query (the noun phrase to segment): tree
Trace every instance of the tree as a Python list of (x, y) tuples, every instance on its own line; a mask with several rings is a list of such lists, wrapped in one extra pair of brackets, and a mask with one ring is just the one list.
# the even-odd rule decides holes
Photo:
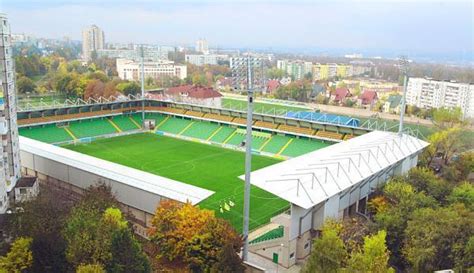
[(411, 170), (406, 178), (406, 182), (413, 186), (417, 192), (425, 192), (429, 196), (431, 196), (437, 200), (439, 204), (445, 203), (446, 196), (450, 194), (451, 188), (445, 180), (436, 176), (430, 169), (421, 167), (423, 168), (415, 168)]
[(245, 271), (245, 267), (243, 266), (242, 261), (238, 254), (235, 251), (234, 247), (230, 244), (226, 244), (220, 252), (217, 262), (214, 265), (211, 270), (212, 273), (242, 273)]
[(344, 263), (347, 258), (348, 254), (344, 247), (344, 244), (338, 233), (340, 228), (335, 228), (336, 226), (331, 224), (327, 224), (323, 227), (322, 236), (314, 240), (311, 254), (301, 273), (325, 273), (338, 272), (344, 265)]
[(129, 82), (124, 85), (122, 90), (124, 95), (136, 95), (140, 93), (141, 91), (141, 87), (135, 82)]
[(438, 126), (443, 129), (452, 128), (456, 126), (454, 125), (458, 125), (462, 124), (462, 112), (461, 108), (458, 107), (454, 108), (446, 108), (442, 107), (444, 108), (439, 108), (434, 110), (433, 115), (433, 122)]
[(23, 76), (17, 80), (17, 89), (19, 93), (24, 94), (28, 93), (32, 93), (34, 92), (36, 88), (36, 85), (30, 78)]
[(10, 224), (9, 231), (12, 236), (32, 237), (31, 250), (33, 254), (33, 263), (31, 269), (32, 272), (66, 272), (70, 268), (65, 256), (66, 244), (61, 232), (63, 228), (71, 206), (60, 197), (58, 197), (58, 193), (48, 188), (43, 188), (36, 198), (30, 201), (21, 203), (22, 212), (12, 214), (13, 218)]
[(275, 67), (274, 68), (268, 69), (267, 72), (267, 78), (272, 79), (279, 79), (283, 78), (286, 74), (287, 73), (283, 70), (279, 69)]
[(0, 273), (2, 269), (3, 271), (10, 273), (19, 273), (27, 269), (32, 265), (33, 259), (32, 253), (30, 249), (32, 238), (20, 237), (14, 241), (10, 250), (5, 257), (0, 257)]
[(101, 264), (89, 264), (87, 265), (79, 265), (77, 268), (76, 273), (106, 273), (106, 271)]
[(386, 237), (386, 233), (383, 229), (376, 234), (372, 236), (365, 236), (364, 241), (363, 251), (356, 251), (351, 253), (351, 257), (348, 262), (348, 266), (349, 272), (362, 272), (381, 273), (396, 272), (388, 266), (389, 255), (389, 251), (387, 249), (385, 241)]
[(111, 242), (111, 250), (112, 258), (110, 262), (106, 267), (108, 272), (123, 273), (146, 273), (151, 272), (151, 267), (148, 258), (143, 251), (138, 241), (134, 238), (131, 230), (124, 227), (113, 232)]
[(89, 82), (86, 87), (84, 94), (84, 99), (93, 98), (98, 98), (103, 96), (104, 95), (105, 85), (101, 80), (97, 79)]
[(461, 203), (471, 210), (474, 211), (474, 187), (471, 183), (465, 182), (464, 183), (453, 188), (452, 193), (448, 196), (447, 200), (448, 198), (449, 203), (453, 204), (457, 203)]
[(209, 271), (219, 258), (219, 254), (226, 245), (230, 244), (233, 248), (235, 252), (239, 251), (242, 243), (241, 238), (225, 220), (216, 218), (213, 211), (200, 209), (188, 203), (182, 204), (171, 200), (161, 201), (152, 220), (152, 226), (149, 231), (150, 240), (159, 246), (157, 256), (158, 259), (165, 259), (169, 261), (187, 264), (190, 270), (203, 271)]
[[(465, 253), (466, 247), (470, 239), (474, 234), (474, 212), (466, 209), (461, 203), (456, 206), (435, 209), (431, 208), (422, 208), (415, 211), (408, 222), (403, 252), (412, 267), (412, 272), (426, 272), (449, 268), (459, 267), (456, 271), (463, 272), (474, 265), (474, 260), (471, 259), (467, 266), (464, 262), (470, 253)], [(460, 265), (459, 261), (463, 261)]]
[(90, 187), (80, 201), (73, 209), (67, 219), (63, 233), (67, 244), (66, 251), (66, 258), (72, 265), (77, 266), (84, 264), (107, 264), (111, 259), (111, 252), (110, 248), (112, 231), (124, 225), (119, 217), (117, 221), (111, 221), (114, 212), (106, 212), (107, 208), (118, 207), (118, 203), (114, 196), (110, 193), (110, 187), (103, 184), (99, 184), (96, 186)]
[(459, 141), (462, 132), (459, 127), (455, 127), (440, 131), (434, 133), (428, 137), (428, 141), (431, 145), (427, 147), (422, 155), (422, 162), (424, 166), (430, 166), (433, 161), (436, 157), (440, 157), (443, 160), (444, 164), (447, 164), (455, 153), (462, 148), (465, 143)]
[(383, 190), (384, 197), (385, 197), (389, 204), (385, 209), (377, 213), (374, 218), (378, 229), (387, 231), (387, 245), (390, 251), (393, 255), (391, 257), (391, 264), (402, 267), (405, 261), (401, 251), (408, 219), (413, 211), (419, 208), (432, 207), (437, 207), (436, 201), (432, 197), (428, 196), (422, 192), (416, 192), (413, 186), (405, 182), (403, 178), (397, 177), (386, 184)]

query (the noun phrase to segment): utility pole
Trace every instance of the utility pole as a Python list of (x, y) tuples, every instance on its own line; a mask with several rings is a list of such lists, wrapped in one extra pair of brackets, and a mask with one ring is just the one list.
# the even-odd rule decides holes
[(407, 83), (408, 79), (408, 61), (406, 56), (400, 56), (399, 61), (400, 71), (403, 75), (403, 93), (401, 102), (400, 117), (399, 129), (398, 134), (401, 136), (403, 132), (403, 125), (405, 112), (406, 104)]
[[(142, 44), (140, 49), (141, 63), (141, 88), (142, 106), (142, 123), (145, 121), (145, 95), (144, 70), (144, 49)], [(144, 126), (143, 124), (142, 125), (143, 126)]]
[(247, 121), (245, 149), (246, 147), (245, 162), (245, 177), (244, 200), (243, 227), (244, 244), (243, 249), (242, 257), (244, 261), (248, 261), (249, 233), (249, 223), (250, 201), (250, 186), (251, 188), (250, 179), (251, 168), (252, 148), (252, 141), (253, 101), (252, 74), (252, 60), (249, 52), (247, 58), (247, 76), (248, 98)]

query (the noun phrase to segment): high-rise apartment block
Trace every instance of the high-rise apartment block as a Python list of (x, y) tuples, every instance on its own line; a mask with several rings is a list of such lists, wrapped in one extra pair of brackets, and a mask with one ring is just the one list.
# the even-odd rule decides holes
[(0, 21), (1, 25), (0, 30), (0, 94), (0, 134), (1, 138), (0, 153), (0, 213), (5, 213), (9, 203), (9, 193), (12, 191), (20, 177), (20, 166), (19, 149), (18, 145), (19, 141), (16, 112), (15, 72), (12, 56), (10, 28), (7, 18), (5, 14), (0, 13)]
[(407, 86), (406, 103), (409, 105), (413, 105), (418, 107), (427, 109), (432, 108), (439, 108), (443, 107), (450, 108), (459, 107), (461, 110), (465, 118), (474, 118), (474, 84), (464, 83), (460, 83), (452, 81), (446, 81), (436, 80), (429, 78), (410, 78)]
[(99, 27), (95, 25), (90, 26), (85, 28), (82, 32), (82, 49), (83, 59), (86, 61), (90, 61), (94, 51), (96, 52), (105, 48), (105, 38), (104, 33)]
[(312, 73), (312, 62), (293, 60), (278, 60), (277, 63), (277, 68), (284, 71), (290, 76), (294, 79), (297, 80), (303, 79), (304, 77), (310, 73)]
[(209, 48), (207, 40), (203, 39), (200, 39), (196, 41), (196, 45), (195, 49), (196, 51), (204, 54), (208, 54), (209, 52)]

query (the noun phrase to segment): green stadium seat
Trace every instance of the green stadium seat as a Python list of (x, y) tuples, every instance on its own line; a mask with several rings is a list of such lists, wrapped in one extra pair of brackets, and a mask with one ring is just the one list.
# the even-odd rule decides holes
[(97, 136), (109, 134), (117, 133), (117, 131), (110, 123), (106, 118), (101, 118), (99, 119), (85, 120), (70, 122), (69, 128), (74, 135), (78, 138), (92, 137)]
[(240, 146), (243, 141), (245, 140), (245, 135), (243, 134), (237, 133), (235, 134), (225, 143), (231, 145)]
[(329, 146), (330, 145), (321, 141), (305, 139), (301, 139), (295, 138), (285, 149), (281, 154), (285, 156), (294, 157), (302, 155), (309, 152), (323, 148), (327, 146)]
[[(192, 121), (190, 120), (172, 117), (171, 117), (157, 129), (161, 131), (167, 132), (173, 134), (178, 134), (189, 125)], [(156, 124), (159, 125), (159, 123)]]
[(201, 139), (206, 140), (219, 128), (219, 125), (215, 123), (207, 122), (195, 122), (192, 126), (185, 131), (182, 135)]
[(289, 137), (277, 135), (273, 135), (271, 139), (265, 146), (262, 151), (270, 153), (277, 154), (291, 138)]
[(49, 125), (31, 127), (31, 128), (19, 128), (19, 134), (26, 137), (40, 141), (48, 143), (55, 143), (74, 140), (69, 134), (68, 134), (64, 128), (60, 128), (55, 125), (57, 124), (47, 124)]
[(130, 120), (130, 116), (124, 115), (120, 115), (118, 116), (114, 116), (112, 117), (112, 121), (123, 131), (127, 131), (140, 129), (137, 125)]
[(222, 126), (221, 129), (209, 140), (211, 141), (219, 143), (223, 143), (236, 129), (228, 126)]

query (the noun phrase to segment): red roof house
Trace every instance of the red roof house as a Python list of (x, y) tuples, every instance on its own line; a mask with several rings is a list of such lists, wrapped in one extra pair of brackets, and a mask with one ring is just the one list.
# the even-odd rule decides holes
[(222, 94), (211, 87), (206, 87), (195, 85), (181, 85), (183, 86), (172, 87), (165, 91), (165, 95), (167, 99), (178, 102), (182, 102), (186, 103), (203, 105), (213, 107), (221, 107), (221, 100)]
[(377, 96), (377, 92), (370, 90), (365, 90), (359, 97), (360, 103), (363, 105), (372, 105), (375, 103), (378, 98)]
[(279, 88), (281, 84), (280, 84), (279, 80), (269, 80), (267, 83), (267, 85), (266, 92), (271, 94), (272, 93), (277, 89)]
[(348, 88), (336, 88), (335, 92), (333, 96), (333, 100), (336, 102), (340, 103), (344, 102), (346, 98), (351, 97), (352, 95), (349, 90)]

